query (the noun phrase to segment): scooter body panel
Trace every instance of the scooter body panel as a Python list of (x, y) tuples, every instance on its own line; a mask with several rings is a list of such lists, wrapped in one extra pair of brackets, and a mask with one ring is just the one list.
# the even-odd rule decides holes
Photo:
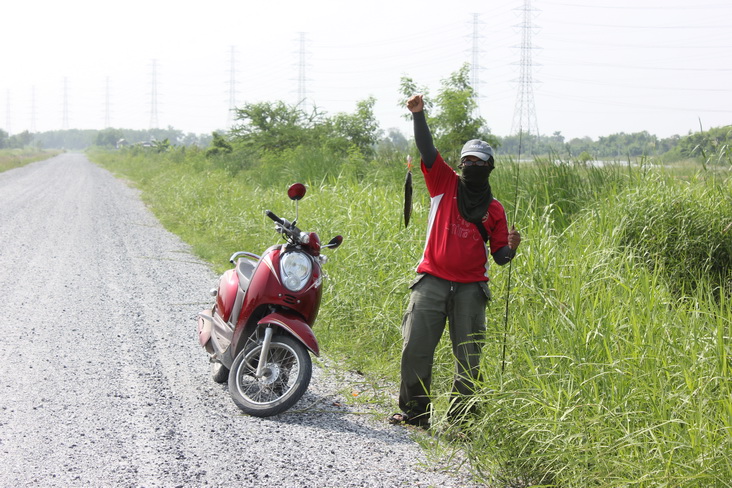
[(258, 321), (258, 325), (272, 324), (282, 328), (287, 331), (293, 336), (303, 343), (314, 355), (319, 356), (319, 346), (316, 338), (310, 326), (295, 314), (287, 312), (275, 312), (264, 317)]
[(202, 347), (206, 347), (211, 337), (212, 329), (213, 328), (212, 319), (208, 317), (210, 317), (210, 310), (205, 310), (199, 313), (197, 327), (199, 338), (199, 342)]
[[(284, 250), (285, 246), (277, 245), (269, 248), (263, 253), (257, 267), (252, 275), (250, 284), (245, 295), (231, 343), (236, 346), (230, 349), (229, 354), (232, 359), (238, 354), (246, 341), (246, 330), (253, 325), (252, 319), (257, 317), (255, 312), (264, 305), (278, 311), (286, 311), (305, 324), (310, 334), (312, 334), (311, 328), (316, 319), (322, 296), (322, 272), (318, 260), (311, 257), (313, 263), (312, 276), (310, 280), (302, 290), (298, 292), (289, 291), (281, 282), (279, 269), (280, 259)], [(310, 350), (318, 351), (317, 342), (309, 344), (303, 341)], [(300, 326), (294, 326), (296, 330), (300, 330)]]
[(229, 320), (233, 309), (239, 287), (239, 279), (237, 274), (233, 268), (224, 272), (219, 281), (216, 299), (216, 307), (217, 311), (225, 322)]
[(322, 295), (321, 283), (322, 279), (320, 264), (313, 258), (313, 266), (312, 277), (309, 283), (299, 292), (291, 292), (281, 283), (279, 268), (282, 251), (281, 246), (273, 246), (265, 252), (258, 267), (255, 271), (244, 299), (237, 324), (237, 328), (245, 324), (247, 320), (260, 305), (267, 304), (292, 310), (298, 313), (306, 323), (313, 324), (316, 318)]

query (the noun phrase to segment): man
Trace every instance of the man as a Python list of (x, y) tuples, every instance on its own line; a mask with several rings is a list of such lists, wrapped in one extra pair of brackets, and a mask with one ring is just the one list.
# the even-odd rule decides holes
[(494, 167), (493, 149), (485, 142), (478, 140), (467, 141), (461, 152), (460, 175), (447, 165), (435, 147), (426, 120), (422, 95), (414, 95), (406, 103), (413, 116), (415, 141), (422, 158), (421, 167), (431, 199), (425, 250), (417, 268), (418, 277), (411, 285), (411, 298), (402, 323), (403, 345), (399, 402), (402, 413), (396, 413), (390, 419), (391, 424), (405, 423), (428, 427), (430, 418), (430, 387), (434, 352), (442, 335), (447, 319), (456, 366), (450, 415), (459, 415), (465, 412), (463, 402), (474, 390), (474, 381), (478, 376), (481, 346), (485, 330), (485, 309), (490, 296), (488, 285), (488, 250), (496, 264), (505, 265), (514, 257), (521, 240), (520, 234), (513, 227), (509, 231), (504, 207), (492, 196), (489, 177)]

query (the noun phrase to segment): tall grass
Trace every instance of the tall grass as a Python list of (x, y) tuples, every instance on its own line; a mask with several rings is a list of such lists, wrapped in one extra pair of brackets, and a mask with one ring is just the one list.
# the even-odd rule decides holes
[(732, 288), (732, 188), (727, 181), (720, 181), (715, 175), (699, 174), (687, 181), (657, 176), (647, 179), (646, 184), (625, 195), (618, 203), (625, 208), (626, 215), (618, 227), (622, 233), (621, 239), (623, 244), (638, 251), (649, 266), (663, 268), (676, 288), (693, 287), (699, 284), (709, 283), (717, 287)]
[(732, 389), (730, 385), (729, 362), (732, 316), (728, 301), (715, 300), (710, 284), (697, 289), (695, 296), (678, 296), (668, 284), (663, 269), (640, 266), (638, 256), (620, 244), (620, 235), (601, 225), (589, 211), (558, 236), (539, 220), (528, 222), (528, 238), (515, 271), (520, 280), (512, 294), (512, 317), (505, 374), (501, 375), (500, 349), (502, 338), (496, 326), (485, 356), (485, 379), (476, 398), (482, 412), (473, 431), (478, 433), (469, 450), (475, 466), (503, 481), (521, 479), (535, 483), (569, 486), (727, 486), (732, 472)]
[(0, 150), (0, 172), (6, 171), (12, 169), (37, 161), (47, 159), (60, 153), (62, 151), (54, 150), (42, 150), (31, 148), (26, 148), (24, 149), (4, 149)]
[[(710, 269), (729, 269), (729, 258), (715, 251), (728, 249), (732, 232), (724, 227), (731, 214), (732, 178), (706, 175), (682, 181), (660, 168), (623, 166), (596, 168), (544, 161), (529, 165), (500, 160), (491, 180), (494, 192), (525, 237), (514, 265), (511, 290), (506, 289), (508, 268), (491, 268), (494, 299), (488, 310), (488, 334), (484, 347), (483, 378), (473, 399), (480, 414), (471, 420), (470, 439), (461, 446), (478, 478), (489, 483), (559, 486), (731, 486), (732, 474), (732, 310), (727, 279), (706, 279)], [(326, 353), (363, 372), (374, 385), (394, 385), (398, 379), (401, 319), (408, 297), (407, 287), (423, 248), (429, 200), (419, 171), (415, 173), (415, 209), (409, 229), (402, 225), (402, 187), (404, 168), (401, 159), (366, 161), (356, 153), (340, 159), (329, 158), (318, 151), (300, 149), (262, 165), (233, 159), (207, 160), (199, 153), (128, 156), (98, 153), (93, 158), (137, 183), (162, 222), (193, 245), (195, 250), (221, 270), (234, 250), (262, 250), (277, 238), (262, 211), (267, 208), (283, 216), (291, 215), (292, 206), (283, 193), (289, 183), (299, 179), (309, 185), (309, 194), (300, 204), (301, 228), (318, 231), (324, 240), (339, 232), (345, 239), (326, 266), (329, 275), (316, 331)], [(434, 386), (437, 429), (444, 423), (453, 368), (448, 341), (443, 341), (436, 355)], [(504, 330), (504, 297), (510, 297), (508, 330)], [(505, 336), (508, 354), (504, 372), (500, 359)], [(666, 237), (671, 229), (682, 229), (684, 239)], [(676, 266), (703, 273), (680, 274)], [(438, 449), (454, 448), (453, 444), (437, 443)]]

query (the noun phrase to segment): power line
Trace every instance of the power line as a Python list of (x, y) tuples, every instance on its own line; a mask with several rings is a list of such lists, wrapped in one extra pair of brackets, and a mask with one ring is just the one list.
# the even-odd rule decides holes
[(231, 127), (234, 120), (234, 114), (236, 107), (236, 101), (237, 93), (236, 84), (237, 86), (236, 77), (236, 50), (233, 44), (230, 48), (230, 58), (229, 81), (229, 99), (228, 106), (227, 127)]
[(67, 79), (68, 78), (64, 77), (63, 82), (63, 97), (62, 120), (62, 130), (69, 130), (69, 122), (68, 99), (68, 86)]
[(692, 87), (668, 86), (656, 85), (655, 86), (625, 83), (619, 83), (613, 80), (584, 79), (573, 77), (561, 77), (557, 76), (547, 77), (545, 75), (545, 79), (560, 81), (568, 84), (589, 85), (593, 87), (602, 86), (617, 88), (630, 88), (636, 91), (641, 90), (687, 91), (688, 92), (732, 92), (732, 87), (728, 88), (716, 88)]
[(31, 88), (31, 113), (30, 132), (35, 134), (36, 130), (36, 119), (37, 115), (36, 104), (36, 88), (34, 84)]
[(306, 34), (300, 31), (299, 36), (298, 74), (298, 83), (297, 100), (296, 105), (298, 105), (302, 111), (307, 112), (307, 93), (308, 93), (306, 85), (307, 78), (306, 77)]
[(588, 97), (569, 95), (563, 93), (545, 92), (544, 96), (561, 100), (580, 101), (586, 108), (581, 109), (593, 114), (593, 108), (588, 104), (597, 105), (605, 105), (616, 108), (621, 107), (631, 108), (636, 110), (641, 110), (666, 111), (671, 110), (681, 112), (691, 112), (696, 113), (703, 112), (732, 114), (732, 109), (716, 108), (710, 109), (663, 105), (651, 105), (642, 103), (626, 102), (622, 100), (610, 99), (599, 97)]
[(150, 122), (150, 129), (159, 128), (158, 115), (158, 104), (157, 81), (157, 60), (153, 59), (152, 69), (151, 88), (151, 100), (150, 111), (151, 115)]
[(678, 5), (670, 6), (666, 4), (662, 4), (654, 6), (642, 6), (612, 5), (600, 5), (575, 3), (553, 2), (548, 2), (550, 5), (559, 6), (575, 7), (597, 9), (610, 9), (633, 10), (656, 10), (665, 12), (671, 10), (699, 10), (725, 8), (731, 7), (729, 3), (701, 5)]
[[(721, 67), (707, 68), (700, 68), (677, 66), (669, 67), (647, 66), (630, 65), (611, 63), (605, 63), (589, 61), (583, 62), (583, 66), (618, 68), (639, 70), (660, 71), (694, 72), (732, 72), (732, 68)], [(568, 63), (554, 63), (555, 66), (574, 66), (574, 64)]]
[(8, 89), (6, 93), (6, 131), (9, 136), (11, 133), (11, 98), (10, 89)]
[[(479, 25), (483, 23), (480, 20), (480, 14), (473, 12), (472, 17), (473, 30), (472, 34), (471, 67), (471, 83), (474, 93), (475, 100), (479, 102), (480, 98), (480, 78), (479, 74), (481, 69), (480, 62), (480, 34)], [(475, 111), (477, 116), (480, 116), (480, 104), (477, 102)]]
[[(645, 31), (650, 29), (667, 30), (672, 30), (676, 31), (681, 30), (693, 30), (700, 29), (706, 31), (710, 29), (721, 29), (728, 30), (730, 26), (724, 25), (669, 25), (665, 26), (655, 25), (640, 25), (618, 24), (604, 24), (582, 23), (582, 27), (597, 27), (615, 29), (640, 29)], [(569, 25), (575, 26), (579, 24), (573, 22), (555, 21), (554, 24)]]
[(105, 104), (104, 127), (107, 128), (111, 128), (110, 118), (111, 120), (110, 113), (110, 79), (107, 75), (105, 86)]

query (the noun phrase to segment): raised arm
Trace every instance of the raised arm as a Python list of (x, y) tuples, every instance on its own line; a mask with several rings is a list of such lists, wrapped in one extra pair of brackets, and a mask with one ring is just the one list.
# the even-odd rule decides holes
[(424, 111), (423, 95), (413, 95), (407, 102), (407, 108), (412, 112), (413, 120), (415, 142), (425, 165), (428, 169), (432, 167), (437, 157), (438, 152), (434, 145), (433, 141), (426, 119)]

